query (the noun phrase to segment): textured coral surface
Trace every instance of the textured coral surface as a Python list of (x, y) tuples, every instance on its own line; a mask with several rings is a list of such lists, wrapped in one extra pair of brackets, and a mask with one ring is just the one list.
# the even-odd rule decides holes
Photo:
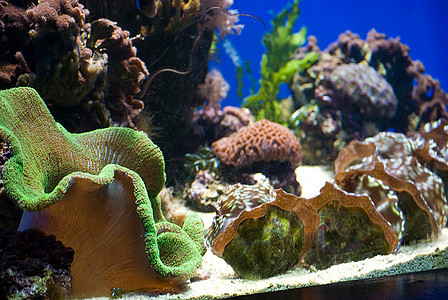
[[(3, 171), (5, 190), (26, 212), (21, 224), (21, 229), (36, 227), (48, 234), (54, 234), (67, 245), (73, 247), (77, 255), (72, 269), (74, 294), (88, 296), (107, 295), (112, 286), (121, 285), (128, 290), (173, 287), (191, 277), (200, 265), (203, 247), (200, 242), (203, 225), (198, 216), (191, 216), (182, 227), (166, 222), (160, 207), (160, 200), (156, 197), (164, 185), (165, 180), (163, 156), (157, 146), (143, 133), (127, 128), (111, 128), (80, 134), (71, 134), (54, 120), (36, 91), (30, 88), (16, 88), (0, 92), (0, 101), (3, 108), (0, 115), (0, 134), (11, 145), (12, 156), (5, 164)], [(159, 275), (173, 277), (169, 280), (164, 280)]]
[[(352, 180), (357, 180), (357, 176), (363, 174), (371, 176), (379, 180), (398, 194), (398, 205), (403, 211), (406, 222), (406, 227), (403, 234), (404, 241), (409, 242), (429, 238), (433, 235), (437, 236), (441, 230), (446, 226), (448, 206), (444, 190), (444, 184), (441, 178), (437, 175), (439, 171), (436, 164), (432, 168), (430, 163), (433, 158), (429, 154), (428, 144), (432, 144), (432, 139), (421, 136), (415, 141), (399, 133), (387, 133), (383, 132), (362, 142), (356, 141), (351, 142), (340, 154), (335, 162), (336, 168), (336, 179), (342, 187), (352, 184)], [(432, 152), (434, 157), (438, 157), (435, 150), (437, 147), (433, 141), (433, 148)], [(441, 123), (439, 127), (446, 127)]]
[(245, 127), (228, 137), (223, 138), (213, 143), (211, 148), (214, 154), (218, 156), (222, 162), (229, 165), (238, 166), (247, 166), (260, 161), (289, 161), (292, 167), (296, 167), (300, 164), (302, 156), (301, 151), (301, 146), (298, 140), (290, 130), (284, 126), (265, 120), (260, 120)]

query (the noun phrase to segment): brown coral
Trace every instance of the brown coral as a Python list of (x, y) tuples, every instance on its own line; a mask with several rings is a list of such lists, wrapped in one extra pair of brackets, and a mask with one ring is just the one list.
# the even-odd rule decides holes
[[(247, 185), (237, 184), (229, 187), (217, 202), (218, 213), (215, 217), (212, 226), (204, 232), (204, 241), (206, 246), (215, 254), (225, 259), (234, 269), (237, 273), (244, 277), (266, 277), (286, 271), (296, 265), (311, 247), (318, 219), (317, 212), (307, 203), (306, 199), (298, 198), (279, 189), (274, 191), (266, 184)], [(249, 233), (245, 233), (249, 227)]]
[(108, 80), (110, 83), (109, 95), (111, 104), (114, 106), (111, 110), (112, 116), (112, 120), (119, 125), (125, 125), (130, 127), (134, 127), (133, 119), (138, 116), (144, 106), (143, 102), (136, 97), (140, 91), (140, 86), (149, 74), (145, 64), (142, 60), (137, 57), (137, 50), (133, 45), (131, 40), (129, 31), (121, 29), (116, 23), (106, 19), (100, 19), (92, 23), (91, 35), (88, 41), (88, 45), (97, 51), (102, 53), (106, 53), (108, 57)]
[(76, 0), (45, 0), (43, 1), (39, 1), (38, 5), (27, 10), (26, 14), (30, 21), (37, 23), (36, 29), (38, 30), (45, 26), (54, 27), (59, 31), (64, 30), (72, 26), (77, 26), (82, 27), (84, 24), (85, 18), (90, 12), (81, 4)]
[(297, 167), (301, 162), (302, 157), (301, 146), (298, 140), (290, 130), (284, 126), (267, 120), (261, 120), (247, 126), (227, 137), (221, 139), (213, 143), (211, 147), (213, 152), (223, 163), (239, 167), (251, 165), (256, 162), (265, 161), (279, 161), (281, 162), (288, 161), (293, 168)]

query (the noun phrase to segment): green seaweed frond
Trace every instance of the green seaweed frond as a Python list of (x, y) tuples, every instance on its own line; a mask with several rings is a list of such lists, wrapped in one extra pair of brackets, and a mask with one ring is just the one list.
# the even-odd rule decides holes
[(306, 40), (306, 29), (304, 26), (298, 33), (293, 33), (293, 28), (300, 13), (299, 4), (300, 0), (295, 0), (291, 5), (283, 9), (272, 21), (273, 30), (264, 36), (263, 43), (266, 48), (266, 53), (263, 55), (261, 63), (261, 71), (260, 88), (258, 92), (245, 98), (243, 106), (249, 108), (257, 119), (266, 119), (286, 125), (288, 121), (281, 117), (281, 111), (277, 97), (282, 83), (289, 83), (294, 75), (307, 69), (318, 59), (318, 53), (310, 53), (302, 59), (298, 60), (291, 60), (291, 58), (297, 48), (304, 44)]

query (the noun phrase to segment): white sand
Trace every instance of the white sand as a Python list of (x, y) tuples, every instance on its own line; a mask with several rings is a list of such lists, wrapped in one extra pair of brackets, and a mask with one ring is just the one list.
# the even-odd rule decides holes
[[(202, 269), (200, 271), (201, 275), (209, 275), (208, 279), (190, 283), (189, 290), (181, 294), (169, 294), (152, 297), (141, 295), (129, 295), (124, 298), (131, 299), (217, 299), (235, 296), (294, 288), (369, 278), (444, 268), (448, 267), (448, 228), (444, 228), (437, 240), (430, 242), (418, 244), (411, 246), (402, 246), (397, 254), (379, 256), (361, 261), (337, 265), (321, 271), (312, 271), (300, 268), (290, 271), (285, 274), (267, 279), (259, 280), (247, 280), (239, 279), (229, 265), (209, 251), (204, 256)], [(297, 177), (303, 188), (303, 197), (309, 197), (315, 196), (326, 181), (333, 177), (330, 171), (320, 167), (300, 167), (297, 171)], [(206, 226), (210, 225), (214, 214), (202, 214)]]

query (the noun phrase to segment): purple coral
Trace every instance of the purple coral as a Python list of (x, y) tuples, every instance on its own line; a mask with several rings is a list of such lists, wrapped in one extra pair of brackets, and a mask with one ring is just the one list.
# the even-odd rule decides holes
[[(395, 114), (398, 102), (391, 85), (374, 69), (366, 65), (359, 64), (344, 64), (336, 68), (330, 75), (328, 79), (334, 92), (332, 96), (337, 98), (333, 100), (338, 102), (337, 107), (344, 110), (358, 111), (363, 116), (369, 118), (392, 118)], [(329, 96), (324, 93), (321, 89), (316, 89), (316, 98), (324, 103), (331, 101)]]

